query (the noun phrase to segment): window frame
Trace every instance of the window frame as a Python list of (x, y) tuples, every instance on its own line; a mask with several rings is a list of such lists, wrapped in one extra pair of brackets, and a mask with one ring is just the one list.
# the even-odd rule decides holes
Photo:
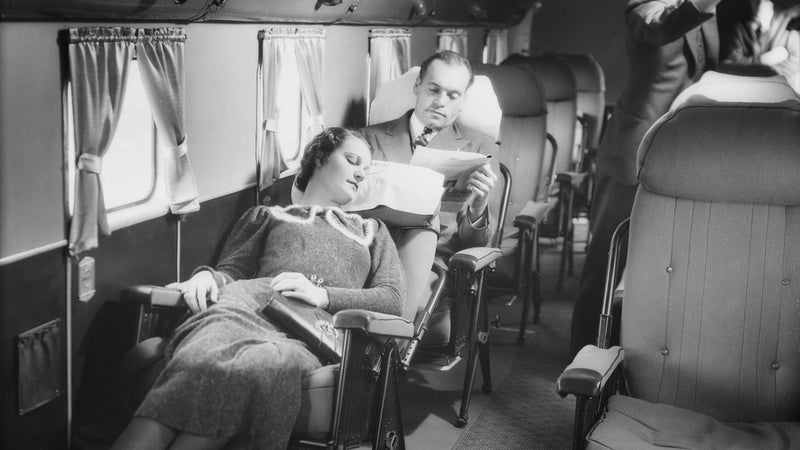
[[(158, 135), (158, 130), (148, 101), (148, 108), (152, 130), (151, 148), (152, 161), (149, 165), (152, 171), (152, 181), (146, 195), (135, 201), (124, 203), (105, 210), (110, 231), (118, 230), (148, 220), (163, 216), (169, 213), (169, 205), (162, 165), (159, 161), (163, 151)], [(65, 169), (65, 210), (68, 220), (71, 220), (74, 214), (77, 167), (78, 158), (75, 139), (72, 79), (67, 75), (63, 86), (65, 103), (62, 111), (65, 131), (64, 151)], [(128, 70), (139, 70), (137, 66)], [(135, 53), (132, 62), (137, 60)], [(123, 99), (123, 109), (125, 104)]]

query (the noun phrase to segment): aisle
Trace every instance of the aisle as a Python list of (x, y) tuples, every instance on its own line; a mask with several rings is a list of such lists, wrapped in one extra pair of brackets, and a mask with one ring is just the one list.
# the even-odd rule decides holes
[(570, 318), (584, 255), (584, 245), (579, 239), (575, 255), (575, 276), (566, 278), (564, 288), (558, 292), (555, 288), (561, 246), (544, 240), (542, 253), (543, 287), (542, 323), (536, 326), (529, 322), (526, 343), (522, 346), (516, 345), (521, 309), (519, 301), (509, 308), (501, 298), (490, 301), (490, 318), (499, 313), (502, 319), (502, 327), (491, 331), (491, 359), (494, 390), (489, 396), (481, 392), (482, 379), (479, 370), (473, 388), (469, 424), (464, 430), (453, 426), (460, 406), (465, 366), (463, 362), (449, 372), (433, 372), (412, 369), (401, 386), (402, 409), (407, 449), (552, 449), (569, 448), (570, 444), (574, 399), (560, 399), (555, 391), (555, 380), (567, 364)]

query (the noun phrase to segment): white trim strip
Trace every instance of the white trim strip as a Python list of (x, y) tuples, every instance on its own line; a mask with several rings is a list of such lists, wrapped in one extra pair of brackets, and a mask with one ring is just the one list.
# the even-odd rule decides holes
[(63, 247), (68, 246), (68, 241), (65, 239), (56, 242), (25, 251), (5, 257), (0, 258), (0, 266), (2, 266), (35, 256), (42, 253)]

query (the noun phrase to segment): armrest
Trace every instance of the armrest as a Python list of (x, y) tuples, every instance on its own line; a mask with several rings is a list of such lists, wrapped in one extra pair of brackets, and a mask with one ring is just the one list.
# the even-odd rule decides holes
[(370, 335), (378, 335), (398, 338), (409, 339), (413, 336), (414, 331), (414, 327), (413, 323), (399, 316), (357, 309), (338, 311), (333, 318), (333, 324), (336, 329), (358, 329)]
[(181, 308), (185, 307), (181, 293), (178, 289), (165, 288), (160, 286), (148, 285), (134, 285), (123, 290), (120, 297), (123, 303), (146, 306), (155, 306)]
[(520, 212), (514, 219), (514, 226), (523, 229), (532, 230), (537, 224), (542, 222), (553, 204), (551, 203), (528, 201)]
[(556, 174), (556, 181), (562, 184), (569, 185), (574, 188), (580, 187), (584, 181), (588, 173), (582, 172), (562, 172)]
[(567, 366), (557, 380), (557, 393), (563, 397), (569, 394), (573, 394), (577, 396), (598, 397), (606, 383), (618, 366), (624, 359), (624, 349), (617, 346), (606, 349), (601, 349), (593, 345), (585, 345), (578, 353), (571, 364)]
[(475, 247), (456, 252), (450, 259), (450, 267), (471, 272), (475, 272), (482, 269), (502, 256), (502, 250), (492, 247)]

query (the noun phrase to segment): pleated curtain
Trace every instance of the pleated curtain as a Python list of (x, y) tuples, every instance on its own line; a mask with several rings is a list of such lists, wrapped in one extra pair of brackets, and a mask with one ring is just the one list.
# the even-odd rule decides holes
[(297, 64), (300, 80), (300, 85), (304, 103), (312, 119), (311, 132), (321, 131), (324, 127), (323, 114), (323, 75), (325, 30), (321, 28), (275, 27), (259, 31), (258, 36), (259, 43), (258, 82), (258, 123), (259, 132), (256, 143), (257, 151), (258, 189), (266, 188), (279, 178), (284, 165), (282, 161), (278, 132), (281, 110), (277, 100), (277, 95), (281, 88), (281, 67), (285, 64)]
[(468, 57), (468, 34), (466, 29), (444, 29), (439, 32), (438, 41), (438, 50), (450, 50), (464, 57)]
[(104, 203), (101, 179), (102, 158), (108, 149), (119, 121), (130, 61), (135, 51), (134, 46), (136, 32), (133, 28), (110, 27), (69, 28), (68, 53), (72, 96), (77, 167), (75, 185), (75, 202), (73, 216), (70, 224), (69, 251), (73, 255), (98, 247), (98, 234), (110, 234)]
[(484, 63), (489, 64), (498, 65), (508, 57), (508, 31), (506, 30), (493, 29), (487, 31), (485, 50)]
[(385, 28), (370, 30), (369, 37), (370, 73), (369, 100), (374, 99), (377, 92), (381, 85), (387, 81), (393, 80), (398, 78), (410, 69), (410, 41), (411, 35), (410, 30)]
[(163, 157), (166, 168), (165, 176), (171, 211), (177, 215), (199, 210), (197, 190), (188, 155), (183, 113), (184, 102), (183, 47), (186, 37), (183, 30), (175, 28), (139, 29), (124, 27), (83, 27), (70, 29), (68, 46), (77, 165), (75, 207), (70, 227), (69, 252), (74, 255), (98, 247), (98, 234), (110, 234), (103, 197), (100, 176), (103, 156), (110, 145), (120, 117), (129, 66), (134, 54), (138, 55), (140, 70), (159, 134), (166, 151)]
[(199, 211), (198, 193), (195, 179), (188, 155), (188, 145), (184, 119), (185, 92), (184, 71), (184, 44), (186, 37), (184, 30), (178, 28), (138, 29), (139, 38), (136, 44), (140, 72), (161, 141), (162, 158), (169, 202), (170, 210), (173, 214), (184, 214)]

